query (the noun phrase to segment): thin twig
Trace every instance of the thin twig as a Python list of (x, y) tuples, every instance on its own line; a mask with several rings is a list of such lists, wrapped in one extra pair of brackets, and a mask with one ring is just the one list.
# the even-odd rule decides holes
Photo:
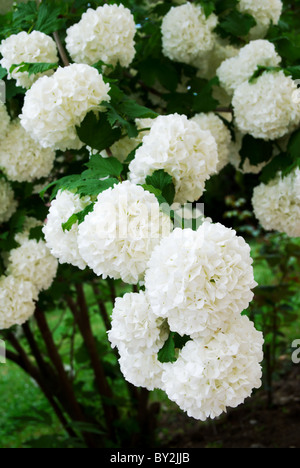
[(66, 67), (70, 65), (69, 59), (63, 46), (58, 33), (57, 31), (53, 33), (53, 37), (56, 43), (60, 57), (63, 63)]

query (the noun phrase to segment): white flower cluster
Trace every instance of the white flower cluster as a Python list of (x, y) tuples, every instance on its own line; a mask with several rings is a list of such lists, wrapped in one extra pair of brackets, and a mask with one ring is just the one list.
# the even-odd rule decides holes
[(30, 282), (35, 286), (38, 292), (49, 289), (57, 273), (58, 263), (56, 258), (52, 256), (44, 241), (26, 238), (22, 243), (21, 246), (10, 251), (8, 258), (7, 274), (15, 277), (15, 278)]
[(75, 223), (69, 231), (62, 228), (62, 224), (67, 222), (70, 217), (74, 214), (80, 212), (91, 203), (90, 197), (79, 198), (81, 197), (66, 190), (64, 191), (59, 191), (56, 197), (52, 202), (49, 211), (46, 224), (43, 229), (44, 234), (47, 247), (49, 248), (53, 256), (57, 258), (61, 264), (67, 263), (76, 266), (82, 270), (86, 268), (86, 263), (82, 258), (79, 252), (77, 243), (78, 231), (78, 222)]
[(250, 31), (250, 37), (254, 39), (259, 38), (265, 37), (269, 27), (271, 24), (277, 25), (282, 14), (283, 4), (281, 0), (239, 0), (237, 7), (242, 13), (247, 13), (253, 16), (257, 24)]
[(163, 20), (162, 25), (162, 42), (164, 55), (174, 61), (182, 62), (188, 64), (194, 65), (200, 60), (204, 53), (213, 49), (215, 40), (215, 36), (213, 31), (217, 24), (218, 20), (216, 15), (211, 14), (207, 19), (201, 6), (192, 4), (188, 1), (186, 4), (176, 7), (172, 7)]
[(215, 139), (217, 144), (218, 158), (218, 162), (216, 170), (219, 172), (229, 163), (229, 157), (232, 141), (231, 135), (230, 131), (221, 118), (215, 114), (215, 113), (211, 112), (206, 114), (204, 113), (198, 114), (194, 116), (191, 120), (195, 122), (199, 125), (202, 130), (206, 130), (210, 131), (212, 135)]
[(205, 181), (216, 172), (218, 161), (218, 157), (217, 144), (215, 139), (209, 131), (201, 129), (197, 123), (188, 120), (185, 115), (173, 114), (175, 115), (160, 116), (155, 120), (148, 135), (144, 136), (142, 146), (136, 151), (135, 158), (130, 164), (129, 169), (130, 170), (129, 177), (132, 182), (139, 184), (145, 183), (146, 177), (157, 170), (163, 169), (173, 177), (176, 192), (175, 201), (182, 204), (198, 200), (204, 192)]
[(219, 224), (213, 224), (206, 222), (196, 231), (176, 229), (168, 238), (162, 240), (159, 246), (154, 251), (149, 263), (145, 278), (145, 282), (153, 312), (157, 315), (167, 318), (172, 331), (185, 335), (213, 333), (248, 307), (253, 297), (252, 289), (256, 286), (253, 275), (252, 260), (250, 254), (250, 248), (242, 237), (238, 237), (234, 231)]
[(9, 183), (3, 179), (1, 177), (0, 182), (0, 224), (8, 221), (15, 212), (17, 208), (17, 202), (14, 197), (14, 192)]
[(147, 264), (154, 248), (158, 245), (162, 237), (168, 235), (173, 227), (169, 217), (161, 212), (158, 201), (154, 195), (129, 181), (125, 181), (111, 189), (106, 190), (99, 195), (93, 211), (85, 217), (84, 222), (79, 226), (78, 239), (79, 252), (90, 268), (99, 276), (121, 279), (125, 282), (134, 284), (143, 279)]
[(121, 4), (119, 5), (106, 5), (99, 7), (95, 10), (90, 8), (83, 14), (80, 22), (72, 26), (67, 30), (66, 45), (68, 51), (72, 59), (78, 63), (84, 63), (91, 65), (99, 61), (115, 66), (118, 62), (124, 67), (128, 67), (132, 61), (135, 55), (135, 45), (134, 38), (136, 30), (134, 19), (130, 11)]
[(34, 82), (44, 75), (50, 75), (54, 72), (52, 70), (43, 73), (33, 74), (29, 76), (29, 72), (20, 72), (16, 69), (10, 73), (10, 69), (12, 65), (18, 65), (23, 62), (28, 63), (57, 63), (58, 61), (57, 50), (55, 42), (50, 36), (38, 31), (34, 31), (30, 33), (23, 31), (22, 32), (12, 35), (1, 42), (0, 48), (0, 52), (3, 58), (0, 61), (1, 66), (7, 70), (9, 79), (16, 79), (17, 85), (26, 88), (30, 88)]
[(21, 125), (19, 119), (10, 124), (6, 137), (2, 139), (0, 149), (0, 167), (9, 180), (20, 182), (32, 182), (33, 180), (48, 176), (53, 167), (55, 156), (55, 151), (49, 148), (42, 148), (39, 143), (33, 140)]
[(31, 282), (16, 278), (12, 275), (0, 277), (0, 330), (9, 328), (15, 325), (21, 325), (27, 321), (34, 313), (35, 309), (35, 301), (37, 298), (36, 293), (36, 289)]
[(10, 121), (10, 117), (9, 117), (5, 104), (0, 100), (0, 142), (6, 136), (9, 126)]
[(262, 333), (258, 332), (251, 321), (245, 316), (241, 316), (228, 324), (226, 330), (220, 331), (206, 339), (199, 338), (188, 342), (182, 350), (177, 361), (172, 364), (164, 364), (164, 371), (162, 375), (163, 387), (170, 399), (175, 402), (191, 417), (204, 421), (209, 417), (213, 419), (225, 412), (227, 407), (235, 408), (251, 395), (252, 390), (261, 386), (262, 371), (260, 363), (263, 358), (262, 348), (263, 342)]
[(297, 85), (291, 77), (285, 75), (282, 70), (277, 72), (264, 72), (253, 84), (246, 81), (239, 86), (235, 90), (232, 103), (234, 109), (236, 126), (244, 133), (249, 134), (258, 139), (270, 140), (274, 140), (283, 136), (297, 128), (300, 123), (300, 103), (295, 102), (294, 94), (297, 89)]
[[(197, 231), (176, 229), (155, 248), (151, 257), (145, 279), (145, 292), (128, 294), (116, 300), (112, 316), (112, 328), (108, 335), (112, 346), (119, 348), (121, 372), (129, 382), (149, 389), (160, 388), (190, 416), (202, 420), (219, 416), (228, 407), (235, 407), (251, 395), (253, 388), (260, 388), (263, 337), (246, 316), (241, 316), (241, 312), (247, 307), (253, 296), (252, 289), (255, 285), (249, 247), (242, 238), (237, 237), (235, 232), (219, 224), (205, 222)], [(177, 354), (176, 362), (160, 362), (158, 353), (169, 338), (170, 330), (182, 336), (189, 335), (190, 339)]]
[(289, 237), (300, 237), (300, 169), (298, 168), (285, 177), (280, 174), (268, 184), (261, 184), (255, 188), (252, 201), (255, 215), (265, 230), (275, 230), (286, 233)]
[(281, 61), (281, 57), (276, 52), (274, 44), (266, 40), (255, 40), (257, 41), (252, 41), (241, 49), (235, 57), (229, 58), (223, 61), (217, 71), (217, 75), (220, 81), (221, 86), (225, 89), (228, 94), (231, 96), (239, 85), (249, 80), (256, 70), (258, 65), (267, 67), (271, 66), (275, 67), (279, 65)]
[(84, 64), (73, 64), (67, 67), (58, 69), (53, 76), (41, 78), (27, 91), (21, 116), (21, 124), (28, 133), (45, 148), (59, 149), (63, 151), (67, 149), (80, 149), (83, 145), (76, 133), (76, 126), (80, 125), (88, 112), (94, 110), (102, 111), (100, 104), (103, 101), (110, 101), (109, 91), (111, 86), (104, 83), (102, 75), (94, 68)]
[(21, 245), (7, 253), (5, 260), (6, 266), (5, 276), (0, 277), (0, 329), (7, 329), (14, 325), (21, 325), (27, 321), (34, 313), (35, 309), (35, 301), (37, 301), (39, 293), (43, 290), (47, 290), (51, 285), (57, 273), (58, 262), (51, 254), (43, 240), (29, 239), (30, 229), (41, 224), (39, 221), (33, 218), (26, 218), (23, 231), (19, 233), (15, 236), (15, 240)]
[(147, 295), (142, 290), (139, 294), (135, 293), (127, 294), (122, 298), (116, 300), (112, 318), (112, 328), (109, 334), (109, 339), (113, 347), (117, 347), (120, 355), (120, 366), (123, 374), (129, 382), (136, 386), (146, 387), (150, 390), (161, 387), (163, 365), (158, 361), (157, 354), (164, 344), (168, 336), (169, 332), (168, 327), (164, 320), (154, 315), (151, 309)]

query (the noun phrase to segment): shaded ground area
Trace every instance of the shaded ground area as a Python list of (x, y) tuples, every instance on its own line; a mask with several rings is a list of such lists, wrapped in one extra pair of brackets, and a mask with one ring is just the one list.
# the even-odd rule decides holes
[(268, 394), (262, 390), (258, 392), (242, 406), (228, 412), (228, 414), (215, 421), (203, 423), (192, 420), (181, 413), (165, 415), (162, 422), (169, 430), (159, 434), (165, 448), (300, 448), (300, 365), (294, 367), (274, 385), (273, 400), (273, 405), (268, 409)]

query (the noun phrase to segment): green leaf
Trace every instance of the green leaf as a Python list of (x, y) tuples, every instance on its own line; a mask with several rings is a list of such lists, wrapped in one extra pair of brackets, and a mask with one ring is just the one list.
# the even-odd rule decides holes
[[(192, 103), (194, 113), (209, 112), (215, 110), (219, 103), (212, 95), (213, 91), (213, 86), (218, 85), (219, 81), (217, 77), (209, 81), (197, 78), (192, 80), (193, 85), (195, 86), (191, 88), (194, 89), (193, 101), (193, 105)], [(198, 82), (198, 86), (195, 85)]]
[(0, 65), (0, 79), (2, 79), (7, 76), (7, 70)]
[(75, 213), (66, 221), (68, 222), (63, 223), (62, 226), (63, 231), (70, 231), (73, 225), (77, 223), (80, 224), (84, 221), (85, 217), (91, 212), (92, 212), (94, 208), (94, 204), (92, 203), (91, 203), (83, 210), (77, 213)]
[(39, 241), (45, 238), (44, 237), (42, 230), (43, 228), (43, 226), (37, 226), (33, 228), (32, 227), (29, 234), (29, 238), (30, 240), (33, 239)]
[(171, 331), (168, 338), (161, 349), (158, 353), (158, 360), (162, 363), (166, 363), (175, 362), (177, 359), (178, 350), (180, 350), (184, 347), (187, 342), (192, 339), (186, 335), (182, 336), (175, 332)]
[(167, 363), (174, 362), (177, 360), (175, 354), (175, 349), (174, 334), (172, 331), (161, 349), (158, 353), (158, 358), (159, 362), (163, 363)]
[(84, 165), (88, 166), (88, 170), (83, 172), (82, 175), (83, 178), (92, 178), (97, 179), (104, 178), (110, 176), (114, 177), (118, 177), (122, 174), (123, 166), (119, 160), (113, 157), (105, 158), (98, 154), (96, 155), (92, 155), (90, 161)]
[(242, 37), (247, 36), (251, 28), (256, 25), (256, 22), (252, 15), (244, 14), (235, 9), (231, 11), (222, 19), (217, 27), (217, 30), (226, 35), (231, 35), (235, 37)]
[(81, 125), (76, 127), (77, 132), (78, 136), (82, 142), (94, 149), (100, 152), (108, 148), (121, 138), (122, 134), (120, 128), (112, 128), (108, 120), (108, 116), (101, 112), (98, 118), (92, 110), (86, 116)]
[(11, 73), (15, 70), (18, 72), (27, 72), (30, 76), (33, 74), (43, 73), (50, 70), (54, 69), (58, 67), (58, 63), (31, 63), (23, 62), (19, 64), (13, 64), (10, 68), (9, 72)]
[(76, 186), (73, 190), (81, 196), (88, 196), (95, 197), (107, 189), (112, 188), (119, 183), (119, 180), (115, 178), (109, 178), (104, 180), (92, 179), (80, 179)]
[(263, 140), (254, 138), (250, 135), (246, 135), (243, 139), (241, 151), (240, 150), (241, 160), (240, 167), (242, 168), (246, 159), (248, 159), (252, 165), (258, 165), (263, 162), (269, 161), (271, 159), (273, 152), (273, 143)]
[[(269, 164), (265, 166), (261, 173), (260, 177), (260, 181), (266, 184), (276, 177), (279, 171), (286, 175), (294, 168), (296, 163), (288, 153), (281, 153), (273, 158)], [(299, 159), (299, 166), (300, 164), (300, 157)]]
[(249, 83), (255, 83), (258, 78), (266, 72), (278, 72), (282, 70), (282, 68), (281, 67), (265, 66), (261, 66), (259, 65), (249, 80)]
[(34, 29), (42, 32), (48, 35), (60, 29), (64, 26), (64, 20), (58, 17), (61, 15), (61, 8), (56, 5), (50, 0), (43, 0), (38, 9), (38, 16), (35, 25)]
[(146, 185), (151, 186), (155, 189), (160, 190), (162, 196), (166, 202), (170, 205), (174, 202), (175, 194), (175, 188), (172, 176), (171, 176), (163, 170), (157, 170), (150, 176), (146, 177)]

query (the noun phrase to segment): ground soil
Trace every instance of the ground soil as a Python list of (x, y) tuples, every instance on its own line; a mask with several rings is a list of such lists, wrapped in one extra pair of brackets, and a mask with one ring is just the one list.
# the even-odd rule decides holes
[(273, 405), (268, 404), (269, 394), (265, 391), (259, 391), (243, 405), (233, 410), (229, 410), (227, 414), (217, 420), (206, 423), (197, 422), (178, 412), (167, 412), (162, 423), (167, 429), (159, 434), (162, 443), (165, 448), (300, 448), (300, 365), (293, 367), (273, 385)]

